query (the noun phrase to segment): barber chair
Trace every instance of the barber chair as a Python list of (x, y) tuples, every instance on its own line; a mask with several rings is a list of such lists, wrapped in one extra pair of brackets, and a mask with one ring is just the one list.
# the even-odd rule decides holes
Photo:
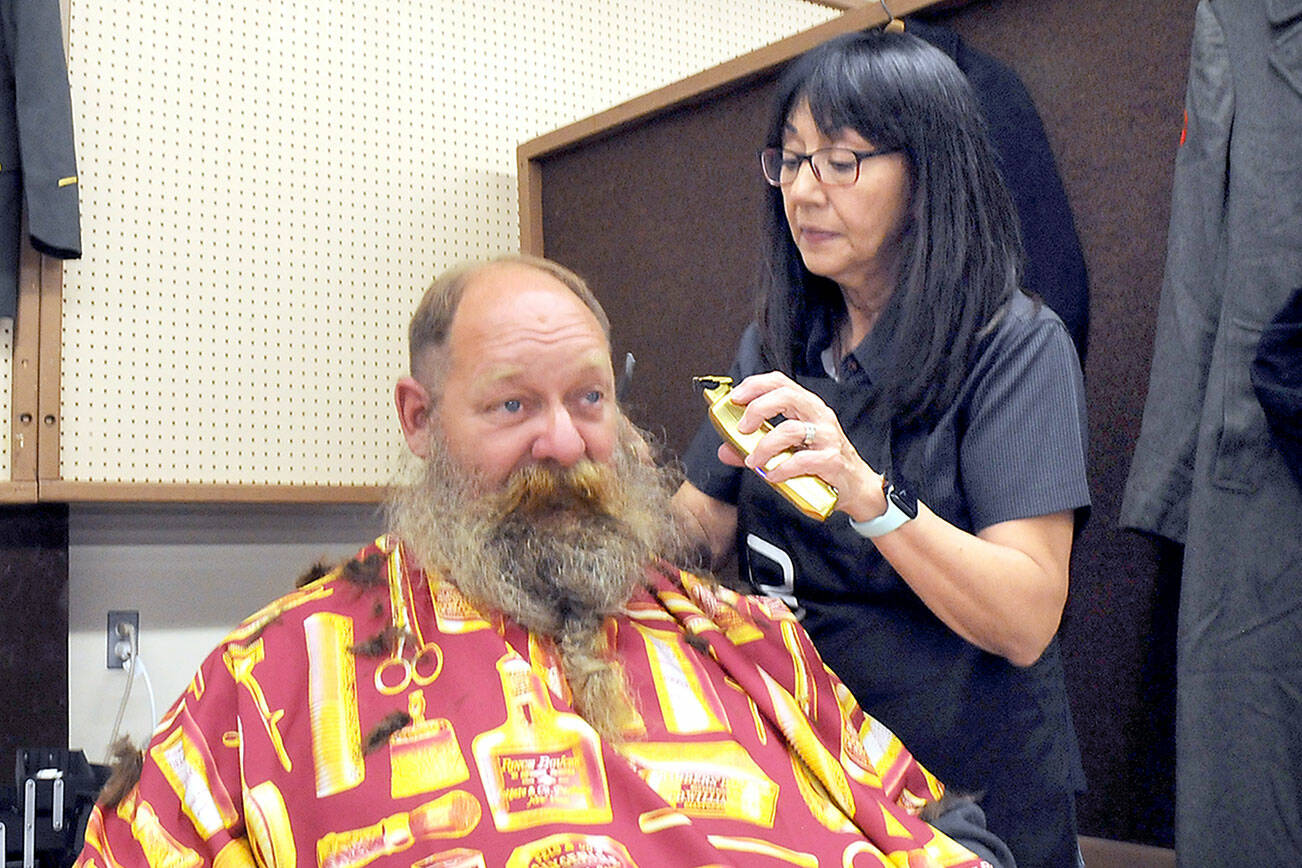
[(90, 764), (82, 751), (50, 748), (23, 748), (16, 752), (14, 787), (0, 787), (0, 847), (4, 868), (68, 868), (75, 860), (84, 840), (85, 826), (98, 793), (109, 774), (109, 767)]

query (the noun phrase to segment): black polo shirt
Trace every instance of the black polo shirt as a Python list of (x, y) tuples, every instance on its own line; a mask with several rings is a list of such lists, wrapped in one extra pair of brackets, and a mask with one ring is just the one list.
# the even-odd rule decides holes
[[(1066, 696), (1056, 638), (1036, 665), (1021, 669), (966, 642), (934, 616), (867, 539), (856, 534), (840, 511), (821, 523), (804, 516), (752, 472), (720, 464), (715, 453), (720, 440), (707, 420), (684, 457), (688, 479), (704, 493), (738, 507), (737, 543), (741, 575), (765, 592), (784, 597), (800, 614), (820, 653), (867, 711), (894, 730), (919, 760), (949, 785), (968, 792), (982, 791), (992, 830), (1008, 840), (1016, 837), (996, 821), (1021, 803), (1082, 790), (1084, 778)], [(1002, 521), (1075, 509), (1081, 520), (1088, 510), (1084, 392), (1076, 351), (1060, 319), (1047, 308), (1018, 293), (982, 342), (956, 400), (931, 431), (897, 431), (888, 439), (865, 419), (866, 400), (891, 357), (891, 322), (883, 319), (839, 368), (836, 380), (827, 373), (823, 353), (831, 338), (829, 324), (814, 324), (797, 382), (819, 395), (836, 413), (844, 431), (867, 462), (906, 483), (931, 510), (962, 529), (974, 532)], [(735, 381), (761, 370), (758, 329), (752, 325), (745, 333), (730, 373)]]

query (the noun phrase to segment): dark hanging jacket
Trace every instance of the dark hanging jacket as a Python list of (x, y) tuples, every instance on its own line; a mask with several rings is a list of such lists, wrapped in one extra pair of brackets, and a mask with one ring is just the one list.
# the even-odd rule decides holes
[(16, 308), (22, 205), (26, 199), (28, 231), (34, 249), (57, 258), (77, 258), (81, 255), (78, 192), (70, 97), (62, 37), (59, 0), (0, 0), (0, 317), (13, 316)]
[(1202, 0), (1197, 8), (1186, 98), (1186, 127), (1175, 163), (1168, 243), (1147, 401), (1121, 509), (1121, 524), (1185, 543), (1178, 615), (1176, 755), (1176, 851), (1182, 865), (1220, 866), (1297, 864), (1302, 831), (1302, 749), (1302, 641), (1302, 484), (1292, 473), (1252, 384), (1254, 359), (1272, 355), (1271, 322), (1288, 326), (1286, 303), (1302, 282), (1302, 0)]
[(967, 45), (952, 28), (909, 18), (905, 30), (947, 53), (968, 78), (985, 116), (1001, 170), (1017, 209), (1026, 257), (1024, 287), (1039, 296), (1062, 319), (1072, 337), (1083, 365), (1086, 353), (1089, 316), (1088, 280), (1085, 262), (1070, 206), (1041, 120), (1029, 94), (1017, 74), (1002, 62)]

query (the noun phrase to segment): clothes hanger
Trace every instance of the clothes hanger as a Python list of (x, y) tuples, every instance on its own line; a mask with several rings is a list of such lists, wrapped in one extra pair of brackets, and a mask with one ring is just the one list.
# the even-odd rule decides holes
[(904, 20), (896, 18), (887, 6), (885, 0), (877, 0), (888, 19), (882, 28), (887, 32), (904, 32), (905, 29)]

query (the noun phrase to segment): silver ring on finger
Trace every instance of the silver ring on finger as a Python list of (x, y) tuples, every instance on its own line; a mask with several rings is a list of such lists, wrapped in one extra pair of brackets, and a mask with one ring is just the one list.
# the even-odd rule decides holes
[(803, 449), (807, 449), (811, 447), (817, 432), (816, 426), (812, 422), (804, 421), (804, 435), (799, 446)]

